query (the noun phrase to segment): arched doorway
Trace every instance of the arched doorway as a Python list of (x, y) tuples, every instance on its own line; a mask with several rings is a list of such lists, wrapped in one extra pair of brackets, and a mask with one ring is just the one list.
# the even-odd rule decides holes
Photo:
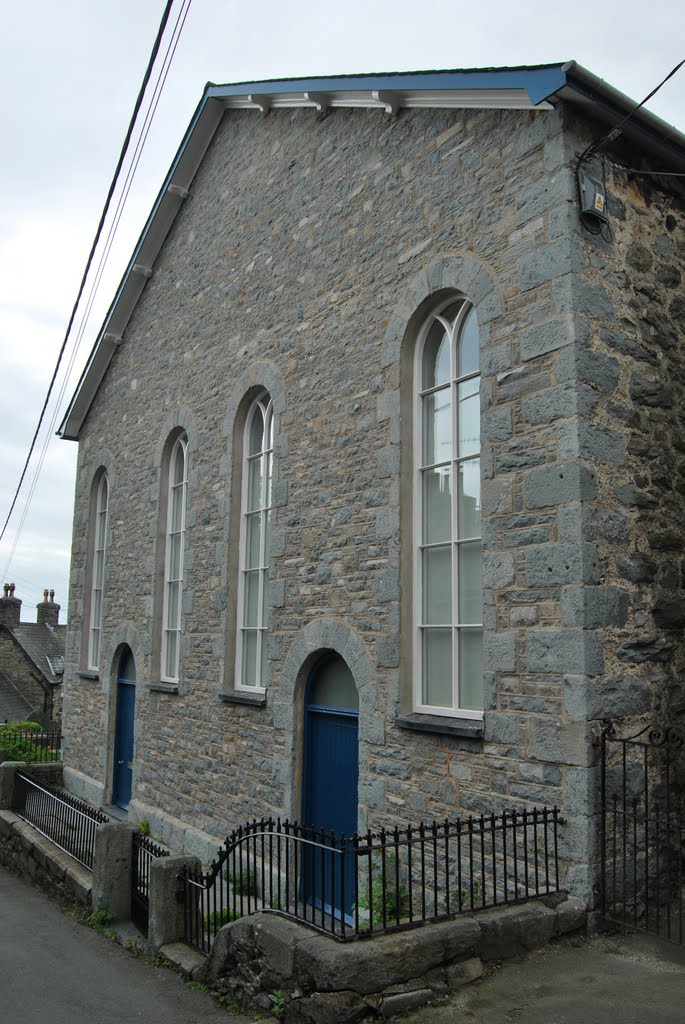
[(134, 657), (130, 648), (125, 645), (120, 656), (117, 673), (117, 685), (115, 731), (112, 804), (127, 810), (131, 796), (133, 759), (136, 686), (136, 670)]
[[(358, 695), (351, 671), (341, 657), (331, 653), (320, 659), (315, 666), (308, 681), (305, 697), (305, 713), (302, 818), (304, 825), (349, 837), (357, 831), (358, 789)], [(323, 897), (317, 892), (311, 858), (304, 858), (303, 884), (304, 896), (307, 901), (321, 902), (333, 912), (350, 913), (353, 900), (353, 857), (344, 857), (344, 889), (341, 880), (340, 869), (323, 871), (325, 890)]]

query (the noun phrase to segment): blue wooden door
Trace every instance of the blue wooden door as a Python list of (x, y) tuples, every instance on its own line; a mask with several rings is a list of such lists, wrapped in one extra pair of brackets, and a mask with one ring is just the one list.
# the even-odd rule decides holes
[[(308, 685), (305, 712), (305, 746), (303, 800), (303, 825), (348, 838), (357, 832), (358, 791), (358, 704), (356, 688), (351, 674), (342, 658), (327, 658), (315, 668)], [(303, 853), (303, 895), (306, 900), (335, 914), (350, 914), (354, 898), (354, 864), (351, 852), (343, 856), (327, 852), (320, 846), (312, 846)]]
[(112, 802), (123, 809), (128, 809), (132, 788), (132, 781), (136, 680), (135, 664), (131, 650), (126, 647), (120, 659), (117, 680), (113, 783)]

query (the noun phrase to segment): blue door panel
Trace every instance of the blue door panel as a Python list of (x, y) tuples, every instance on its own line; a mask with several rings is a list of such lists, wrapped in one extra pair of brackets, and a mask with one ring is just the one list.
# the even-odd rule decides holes
[(355, 833), (357, 828), (357, 791), (358, 759), (357, 716), (341, 716), (309, 710), (308, 715), (307, 749), (309, 774), (306, 792), (305, 819), (303, 823), (349, 836)]
[[(131, 798), (134, 739), (134, 725), (136, 688), (135, 679), (122, 678), (121, 671), (127, 657), (125, 652), (120, 661), (120, 672), (117, 683), (117, 696), (115, 730), (113, 783), (112, 802), (126, 810)], [(135, 674), (130, 671), (132, 659), (128, 658), (129, 675)]]
[[(305, 779), (303, 812), (304, 824), (323, 831), (351, 837), (357, 829), (358, 740), (357, 715), (345, 715), (319, 709), (307, 709), (306, 717)], [(313, 846), (303, 855), (303, 896), (308, 902), (321, 903), (332, 912), (350, 914), (354, 900), (354, 860), (351, 852), (343, 857)]]

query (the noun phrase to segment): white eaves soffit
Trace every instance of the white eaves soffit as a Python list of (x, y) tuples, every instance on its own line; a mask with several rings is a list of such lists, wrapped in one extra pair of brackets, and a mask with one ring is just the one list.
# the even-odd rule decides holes
[(411, 91), (405, 90), (359, 90), (256, 93), (226, 96), (222, 101), (226, 109), (257, 110), (265, 114), (271, 109), (294, 108), (311, 108), (321, 113), (328, 109), (346, 108), (377, 109), (394, 115), (402, 109), (423, 109), (430, 108), (453, 109), (527, 109), (544, 110), (553, 108), (547, 100), (534, 105), (526, 89), (504, 89)]
[(268, 92), (262, 85), (258, 93), (249, 91), (226, 94), (221, 86), (210, 86), (206, 89), (150, 214), (119, 286), (58, 432), (63, 439), (77, 440), (93, 399), (118, 346), (125, 342), (125, 330), (148, 279), (153, 275), (155, 262), (179, 210), (188, 196), (196, 173), (225, 113), (235, 110), (252, 110), (265, 117), (271, 109), (297, 108), (310, 109), (319, 115), (335, 108), (372, 109), (393, 117), (403, 109), (477, 109), (550, 110), (554, 107), (546, 99), (534, 104), (525, 88), (494, 89), (341, 89)]

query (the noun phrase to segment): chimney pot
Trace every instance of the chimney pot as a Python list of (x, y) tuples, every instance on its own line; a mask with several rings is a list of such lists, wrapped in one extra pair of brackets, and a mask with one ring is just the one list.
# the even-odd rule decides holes
[(0, 623), (11, 629), (18, 627), (20, 624), (21, 599), (14, 597), (15, 588), (15, 584), (9, 584), (5, 583), (3, 587), (3, 597), (0, 601)]
[(58, 626), (59, 612), (61, 606), (54, 602), (54, 590), (44, 589), (44, 600), (37, 605), (37, 624), (44, 624), (53, 629)]

